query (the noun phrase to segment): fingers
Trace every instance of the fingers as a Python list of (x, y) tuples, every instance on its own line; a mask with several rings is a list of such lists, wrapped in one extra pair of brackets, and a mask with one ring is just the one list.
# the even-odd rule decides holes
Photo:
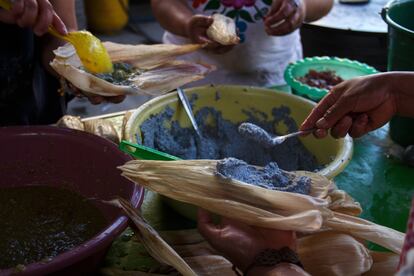
[(211, 216), (209, 212), (203, 209), (199, 208), (198, 211), (198, 230), (200, 234), (204, 236), (210, 243), (216, 241), (216, 238), (220, 236), (220, 229), (216, 227), (216, 226), (213, 222)]
[(25, 0), (24, 2), (24, 6), (23, 11), (20, 16), (19, 15), (16, 21), (18, 25), (23, 28), (27, 27), (31, 27), (35, 26), (37, 15), (38, 17), (38, 6), (37, 1), (33, 0)]
[(369, 123), (369, 118), (367, 114), (362, 114), (358, 116), (352, 125), (352, 126), (349, 132), (350, 136), (354, 138), (358, 138), (370, 131), (369, 128), (368, 121)]
[(326, 111), (338, 100), (342, 93), (339, 91), (336, 92), (332, 91), (331, 92), (327, 94), (311, 112), (302, 124), (300, 128), (300, 130), (302, 130), (311, 129), (316, 127), (316, 122), (322, 118), (325, 114)]
[(276, 36), (280, 36), (288, 34), (292, 32), (298, 28), (301, 24), (300, 18), (301, 16), (299, 12), (295, 12), (292, 14), (283, 21), (278, 25), (274, 27), (268, 28), (266, 28), (266, 33), (269, 35)]
[(39, 13), (35, 23), (33, 30), (36, 35), (40, 36), (44, 34), (48, 31), (48, 28), (51, 23), (53, 19), (54, 14), (52, 6), (48, 1), (44, 0), (40, 0), (38, 1)]
[[(271, 28), (272, 28), (272, 26), (289, 17), (293, 14), (295, 13), (297, 8), (293, 5), (292, 5), (290, 0), (286, 0), (286, 1), (280, 1), (281, 2), (282, 2), (280, 8), (270, 15), (265, 18), (265, 23), (266, 27)], [(276, 1), (274, 2), (280, 2)]]
[(53, 15), (52, 19), (52, 23), (51, 23), (60, 34), (65, 35), (68, 33), (67, 27), (66, 26), (59, 16), (54, 12)]
[(346, 136), (348, 132), (351, 128), (353, 124), (353, 120), (352, 117), (348, 116), (346, 116), (339, 120), (339, 121), (331, 130), (331, 136), (333, 136), (335, 138), (341, 138)]

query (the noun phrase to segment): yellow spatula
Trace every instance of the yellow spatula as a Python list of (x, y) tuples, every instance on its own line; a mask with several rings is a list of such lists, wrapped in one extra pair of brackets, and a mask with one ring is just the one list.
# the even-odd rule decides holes
[[(69, 32), (67, 35), (60, 35), (57, 31), (53, 26), (49, 26), (48, 32), (58, 38), (66, 41), (70, 43), (74, 46), (77, 53), (82, 63), (87, 70), (93, 73), (107, 73), (113, 71), (113, 66), (108, 53), (106, 49), (98, 38), (92, 35), (90, 32), (86, 31)], [(10, 0), (0, 0), (0, 7), (1, 7), (7, 10), (11, 10), (12, 4)]]

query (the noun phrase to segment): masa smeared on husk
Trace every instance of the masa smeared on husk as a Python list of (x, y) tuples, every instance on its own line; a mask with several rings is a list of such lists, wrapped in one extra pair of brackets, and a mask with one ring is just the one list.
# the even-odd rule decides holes
[(85, 92), (103, 96), (115, 96), (131, 94), (140, 94), (160, 95), (166, 93), (186, 84), (203, 78), (210, 72), (215, 69), (214, 66), (194, 62), (174, 61), (175, 57), (201, 49), (202, 45), (127, 45), (105, 42), (104, 45), (107, 49), (113, 63), (118, 64), (128, 64), (133, 67), (130, 70), (133, 74), (124, 74), (125, 80), (118, 80), (112, 83), (104, 79), (112, 76), (101, 76), (92, 74), (84, 70), (75, 50), (72, 45), (68, 44), (55, 50), (55, 58), (50, 64), (58, 74), (70, 82), (79, 89)]
[(233, 19), (228, 17), (221, 14), (215, 14), (211, 17), (213, 18), (213, 22), (207, 30), (207, 35), (210, 39), (223, 45), (234, 45), (239, 43), (240, 39), (237, 34), (235, 21)]
[(332, 187), (332, 182), (317, 174), (311, 173), (289, 172), (298, 176), (305, 175), (311, 178), (311, 196), (285, 192), (269, 190), (231, 179), (227, 179), (217, 176), (216, 169), (218, 160), (153, 161), (143, 160), (133, 160), (120, 167), (123, 176), (153, 191), (176, 200), (192, 204), (203, 208), (217, 214), (235, 219), (250, 225), (283, 230), (292, 230), (300, 232), (316, 232), (322, 229), (330, 229), (343, 232), (358, 238), (376, 243), (396, 253), (400, 254), (404, 239), (404, 234), (389, 228), (358, 218), (345, 214), (354, 212), (357, 207), (353, 206), (351, 200), (346, 200), (340, 209), (344, 214), (330, 210), (329, 206), (331, 202), (329, 191)]

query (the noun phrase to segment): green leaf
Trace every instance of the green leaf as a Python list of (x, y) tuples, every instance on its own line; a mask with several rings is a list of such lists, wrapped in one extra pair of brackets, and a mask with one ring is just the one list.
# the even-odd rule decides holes
[(230, 11), (225, 15), (231, 18), (235, 18), (239, 13), (238, 10), (233, 10), (231, 11)]
[(272, 4), (272, 0), (262, 0), (265, 4), (270, 5)]
[(246, 10), (241, 10), (240, 13), (240, 17), (246, 21), (252, 23), (254, 22), (249, 12), (245, 11)]
[(220, 1), (218, 0), (211, 0), (211, 2), (210, 0), (206, 6), (205, 5), (204, 11), (209, 10), (217, 10), (220, 6)]

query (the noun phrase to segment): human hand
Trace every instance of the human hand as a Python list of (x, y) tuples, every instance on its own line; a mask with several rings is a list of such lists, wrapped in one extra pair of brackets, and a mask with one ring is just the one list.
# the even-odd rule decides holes
[(186, 25), (186, 29), (187, 37), (193, 42), (199, 44), (206, 44), (205, 49), (214, 53), (219, 54), (223, 54), (229, 51), (233, 48), (233, 45), (228, 46), (222, 45), (208, 38), (207, 34), (207, 30), (213, 22), (213, 18), (211, 16), (197, 15), (193, 15)]
[(265, 30), (268, 35), (275, 36), (281, 36), (286, 35), (294, 31), (299, 28), (302, 24), (305, 18), (306, 13), (305, 6), (301, 0), (282, 0), (278, 1), (273, 1), (270, 10), (264, 19)]
[(222, 217), (221, 223), (217, 226), (212, 222), (210, 214), (206, 210), (199, 209), (198, 214), (198, 230), (214, 248), (223, 254), (227, 258), (237, 267), (243, 271), (251, 264), (256, 256), (265, 249), (280, 249), (284, 247), (288, 247), (295, 251), (296, 247), (296, 236), (294, 232), (269, 229), (254, 227)]
[(82, 98), (82, 97), (86, 97), (89, 101), (91, 104), (96, 105), (100, 104), (104, 102), (108, 102), (118, 104), (116, 103), (120, 103), (127, 97), (124, 95), (106, 97), (89, 93), (82, 91), (73, 85), (71, 83), (67, 82), (67, 86), (71, 93), (77, 97)]
[(59, 33), (63, 35), (67, 34), (66, 26), (54, 10), (52, 4), (47, 0), (13, 0), (12, 10), (8, 11), (0, 9), (0, 21), (9, 24), (16, 24), (23, 28), (27, 27), (32, 29), (35, 34), (39, 36), (44, 35), (48, 30), (49, 25), (53, 25)]
[(317, 128), (314, 134), (317, 138), (321, 138), (325, 137), (330, 129), (331, 135), (336, 138), (343, 137), (347, 134), (355, 138), (359, 137), (386, 124), (397, 111), (397, 96), (393, 79), (391, 74), (377, 74), (368, 76), (355, 78), (341, 83), (333, 88), (328, 95), (324, 97), (303, 123), (300, 130)]

